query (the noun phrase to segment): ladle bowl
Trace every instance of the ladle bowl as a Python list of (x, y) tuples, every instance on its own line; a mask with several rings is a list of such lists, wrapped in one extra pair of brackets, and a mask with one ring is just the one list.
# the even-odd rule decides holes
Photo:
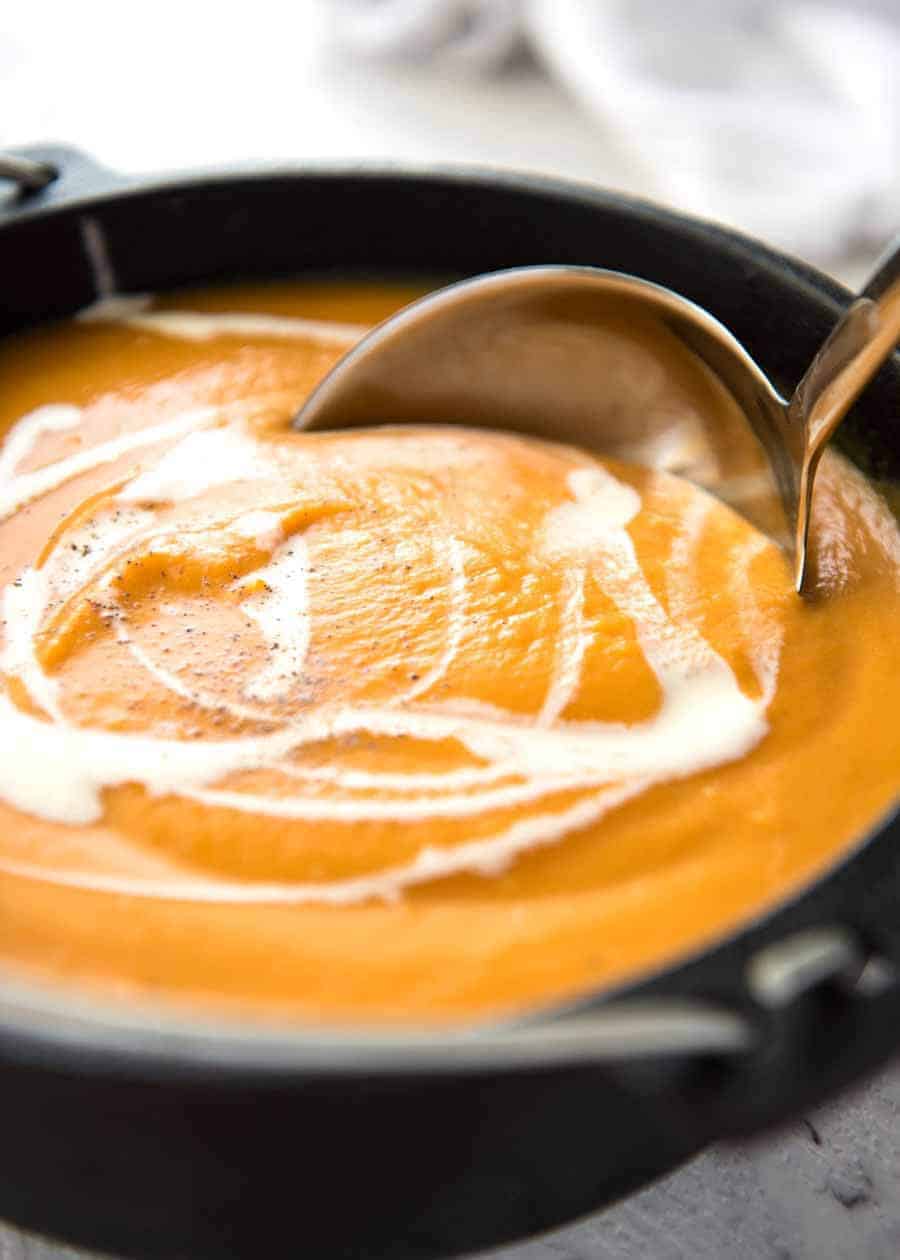
[(894, 245), (861, 295), (835, 326), (790, 399), (784, 399), (738, 340), (709, 312), (664, 286), (614, 271), (582, 266), (535, 266), (498, 271), (453, 284), (416, 301), (383, 322), (343, 356), (298, 412), (295, 427), (306, 430), (401, 422), (461, 423), (503, 428), (557, 439), (680, 474), (718, 495), (789, 550), (798, 592), (809, 588), (807, 545), (814, 478), (821, 452), (852, 403), (900, 338), (900, 245)]

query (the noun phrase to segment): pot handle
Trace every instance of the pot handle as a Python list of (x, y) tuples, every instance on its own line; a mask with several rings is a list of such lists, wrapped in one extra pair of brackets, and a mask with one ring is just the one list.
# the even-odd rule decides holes
[[(666, 1094), (666, 1105), (681, 1106), (692, 1124), (709, 1138), (752, 1131), (820, 1100), (824, 1091), (880, 1061), (865, 1049), (878, 1044), (878, 1030), (900, 1019), (900, 967), (885, 955), (866, 946), (856, 932), (838, 922), (800, 929), (761, 948), (744, 961), (743, 981), (728, 1003), (691, 995), (622, 999), (594, 1009), (541, 1022), (498, 1029), (476, 1047), (496, 1054), (505, 1066), (605, 1066), (624, 1077), (645, 1059), (693, 1066)], [(854, 1067), (842, 1077), (842, 1060), (850, 1054)]]
[[(0, 153), (0, 222), (34, 217), (47, 211), (88, 202), (128, 183), (127, 177), (111, 171), (78, 150), (62, 146), (29, 146)], [(6, 194), (6, 184), (13, 186), (11, 195)]]

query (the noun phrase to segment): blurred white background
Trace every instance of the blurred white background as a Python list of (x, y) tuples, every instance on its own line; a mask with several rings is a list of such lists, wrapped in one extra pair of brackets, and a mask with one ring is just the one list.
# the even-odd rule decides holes
[(258, 0), (248, 5), (166, 0), (146, 7), (94, 0), (7, 0), (0, 10), (0, 147), (52, 140), (81, 146), (109, 165), (133, 172), (243, 161), (349, 159), (479, 163), (565, 175), (655, 198), (749, 230), (855, 282), (900, 220), (900, 2), (893, 0), (519, 0)]

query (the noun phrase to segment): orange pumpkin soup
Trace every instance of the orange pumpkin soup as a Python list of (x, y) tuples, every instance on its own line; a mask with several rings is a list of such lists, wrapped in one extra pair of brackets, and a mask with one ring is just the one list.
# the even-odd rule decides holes
[(98, 308), (79, 320), (12, 339), (0, 349), (0, 577), (3, 615), (0, 794), (0, 961), (5, 973), (139, 1001), (311, 1020), (455, 1021), (570, 996), (698, 947), (784, 895), (833, 860), (890, 806), (900, 784), (900, 537), (891, 512), (864, 478), (836, 454), (824, 460), (816, 503), (818, 598), (800, 601), (779, 548), (725, 506), (683, 480), (552, 443), (484, 430), (427, 426), (299, 435), (289, 431), (296, 405), (363, 328), (413, 295), (402, 287), (329, 284), (241, 288)]

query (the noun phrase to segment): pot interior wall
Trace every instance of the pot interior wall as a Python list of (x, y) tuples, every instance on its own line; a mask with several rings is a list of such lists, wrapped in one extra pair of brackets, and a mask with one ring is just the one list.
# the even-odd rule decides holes
[[(5, 286), (0, 335), (39, 319), (65, 315), (97, 298), (97, 249), (103, 247), (118, 292), (150, 291), (243, 278), (282, 277), (312, 272), (460, 275), (536, 263), (579, 263), (618, 269), (665, 284), (711, 310), (743, 341), (773, 379), (786, 390), (798, 379), (831, 326), (842, 299), (841, 291), (806, 269), (715, 227), (685, 220), (650, 205), (589, 190), (575, 197), (549, 182), (433, 175), (321, 174), (298, 179), (280, 175), (166, 184), (12, 224), (0, 236), (0, 271)], [(854, 456), (882, 475), (900, 474), (900, 444), (894, 432), (873, 444), (869, 426), (856, 421), (842, 433)], [(896, 381), (884, 370), (858, 413), (882, 414), (898, 405)]]

